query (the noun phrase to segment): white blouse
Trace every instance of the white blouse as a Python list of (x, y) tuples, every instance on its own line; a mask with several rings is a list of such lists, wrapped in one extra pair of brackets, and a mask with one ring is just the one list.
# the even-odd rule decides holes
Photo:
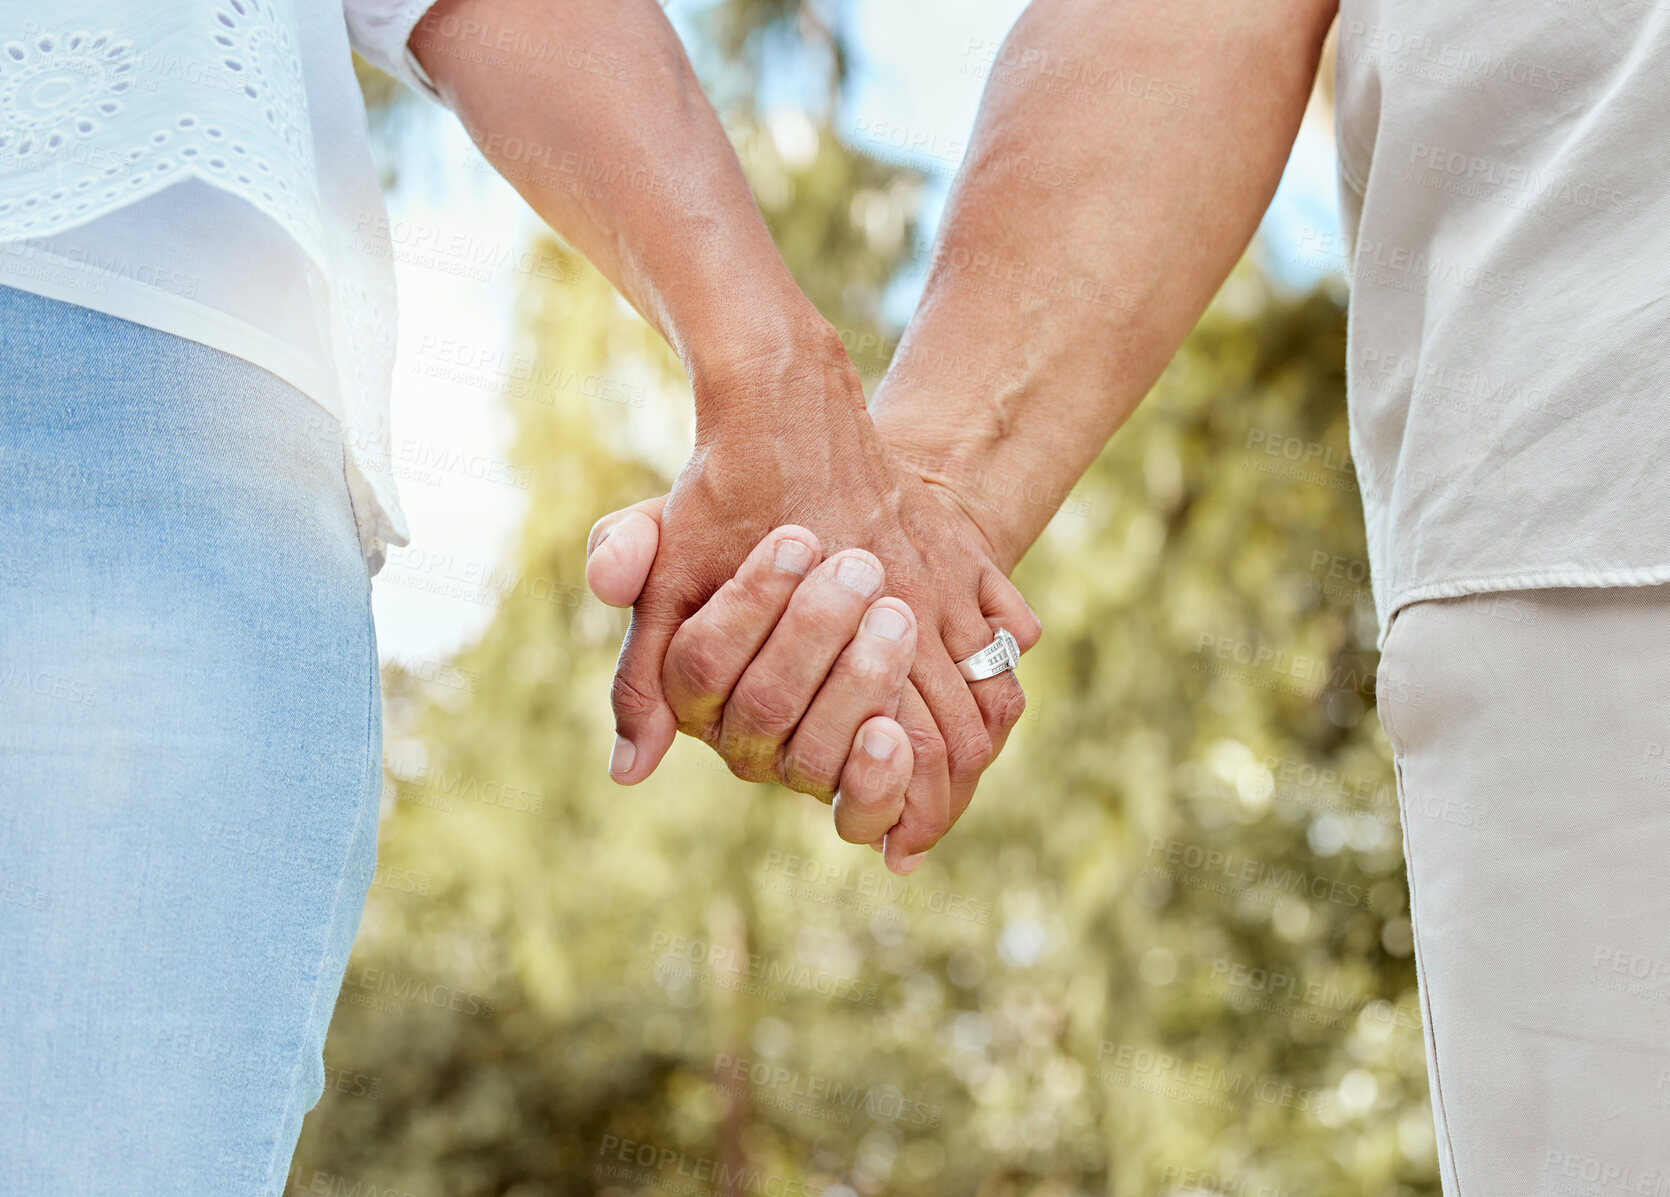
[(209, 345), (259, 365), (306, 393), (339, 421), (361, 541), (372, 572), (381, 566), (386, 545), (408, 543), (391, 469), (388, 407), (397, 311), (386, 212), (369, 148), (365, 113), (352, 68), (350, 42), (368, 60), (433, 97), (434, 89), (406, 47), (408, 35), (433, 0), (60, 0), (0, 6), (0, 284), (81, 305)]

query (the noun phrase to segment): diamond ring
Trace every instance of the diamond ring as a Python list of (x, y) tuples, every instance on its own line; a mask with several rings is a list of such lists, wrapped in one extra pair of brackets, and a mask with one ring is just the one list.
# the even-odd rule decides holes
[(975, 681), (992, 677), (1015, 668), (1020, 661), (1020, 651), (1016, 640), (1008, 630), (999, 628), (992, 643), (957, 664), (960, 673), (966, 680)]

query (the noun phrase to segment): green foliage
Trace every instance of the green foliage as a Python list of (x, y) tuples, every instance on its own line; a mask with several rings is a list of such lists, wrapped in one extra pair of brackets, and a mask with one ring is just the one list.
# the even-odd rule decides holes
[[(1389, 750), (1373, 715), (1373, 621), (1343, 407), (1343, 305), (1328, 289), (1299, 299), (1273, 294), (1249, 267), (1237, 272), (1142, 408), (1099, 459), (1016, 574), (1046, 628), (1021, 670), (1031, 706), (966, 817), (911, 879), (891, 878), (871, 851), (839, 843), (817, 802), (733, 780), (706, 749), (682, 740), (653, 779), (629, 791), (608, 781), (608, 680), (625, 619), (583, 594), (584, 536), (597, 515), (666, 486), (633, 447), (688, 422), (687, 391), (672, 356), (590, 268), (558, 245), (568, 282), (530, 281), (524, 325), (543, 363), (648, 383), (647, 410), (587, 399), (571, 388), (513, 400), (517, 461), (534, 471), (518, 579), (482, 640), (437, 677), (385, 676), (388, 767), (379, 871), (327, 1047), (327, 1094), (307, 1123), (290, 1190), (447, 1195), (641, 1193), (1143, 1195), (1176, 1191), (1398, 1197), (1438, 1193)], [(812, 157), (785, 161), (774, 138), (746, 112), (728, 119), (789, 265), (838, 328), (873, 337), (878, 294), (908, 246), (912, 179), (845, 152), (825, 127)]]

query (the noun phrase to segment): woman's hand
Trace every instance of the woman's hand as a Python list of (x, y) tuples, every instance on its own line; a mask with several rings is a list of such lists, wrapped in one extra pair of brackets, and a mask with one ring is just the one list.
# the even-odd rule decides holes
[[(879, 843), (902, 812), (914, 760), (907, 735), (894, 719), (915, 653), (915, 619), (899, 598), (873, 598), (884, 578), (874, 557), (861, 550), (848, 550), (823, 561), (818, 539), (809, 530), (790, 525), (773, 530), (753, 550), (737, 573), (673, 636), (663, 671), (665, 697), (683, 730), (714, 747), (739, 775), (755, 781), (779, 781), (833, 804), (836, 832), (851, 843)], [(588, 582), (603, 601), (628, 607), (637, 599), (656, 551), (662, 498), (600, 520), (588, 546)], [(793, 711), (793, 718), (768, 716), (765, 712)]]

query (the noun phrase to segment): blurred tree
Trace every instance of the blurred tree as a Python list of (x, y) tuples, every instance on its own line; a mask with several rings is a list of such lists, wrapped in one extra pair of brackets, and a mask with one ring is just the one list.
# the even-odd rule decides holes
[[(667, 485), (638, 448), (689, 422), (687, 390), (673, 357), (592, 270), (554, 242), (574, 286), (531, 280), (522, 301), (537, 380), (508, 398), (533, 486), (516, 572), (497, 581), (499, 612), (482, 640), (435, 677), (386, 674), (388, 772), (379, 871), (327, 1048), (327, 1096), (307, 1121), (291, 1191), (483, 1195), (641, 1193), (1133, 1195), (1188, 1191), (1389, 1197), (1438, 1193), (1389, 750), (1373, 715), (1374, 627), (1343, 406), (1343, 305), (1332, 287), (1298, 299), (1275, 296), (1248, 266), (1237, 272), (1147, 401), (1067, 501), (1016, 577), (1042, 615), (1047, 635), (1022, 668), (1032, 707), (956, 832), (910, 880), (891, 878), (872, 853), (836, 841), (825, 808), (799, 796), (736, 782), (707, 750), (683, 740), (653, 780), (630, 792), (609, 783), (607, 684), (624, 619), (584, 593), (584, 537), (595, 516)], [(743, 88), (724, 114), (789, 266), (874, 377), (887, 361), (878, 297), (911, 243), (916, 178), (845, 149), (818, 113), (757, 113)], [(715, 9), (715, 43), (738, 70), (782, 38), (829, 37), (821, 7), (778, 0), (733, 0)]]

